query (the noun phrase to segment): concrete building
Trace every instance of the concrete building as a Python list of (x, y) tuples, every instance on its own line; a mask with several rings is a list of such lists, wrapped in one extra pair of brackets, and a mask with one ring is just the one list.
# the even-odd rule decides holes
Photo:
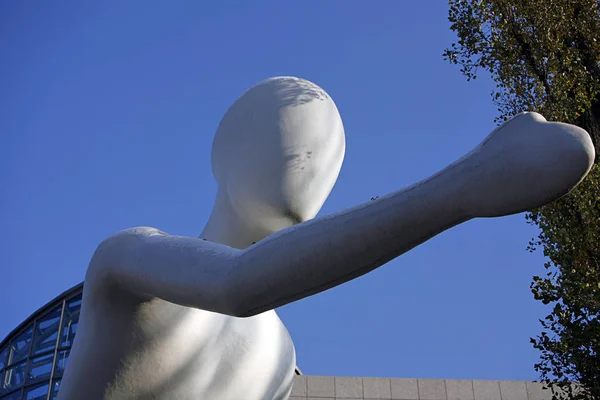
[(296, 378), (290, 400), (317, 400), (334, 399), (373, 400), (377, 399), (396, 400), (550, 400), (552, 396), (550, 390), (545, 390), (540, 383), (521, 381), (488, 381), (395, 378), (330, 377), (301, 375)]
[[(59, 389), (63, 371), (68, 361), (70, 349), (77, 329), (83, 284), (79, 284), (63, 293), (32, 314), (0, 342), (0, 400), (42, 400), (55, 399)], [(417, 400), (551, 400), (551, 393), (538, 383), (519, 381), (489, 381), (383, 378), (339, 377), (309, 376), (302, 375), (298, 369), (291, 397), (294, 400), (358, 399)]]

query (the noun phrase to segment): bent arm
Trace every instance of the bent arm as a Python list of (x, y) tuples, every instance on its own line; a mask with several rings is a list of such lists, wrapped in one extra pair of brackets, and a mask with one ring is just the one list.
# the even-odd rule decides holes
[(369, 272), (443, 231), (474, 217), (488, 217), (512, 214), (543, 205), (565, 194), (587, 174), (594, 158), (592, 142), (585, 131), (569, 125), (544, 122), (543, 117), (536, 114), (526, 114), (517, 117), (495, 131), (475, 150), (435, 175), (412, 186), (358, 206), (288, 228), (270, 236), (245, 250), (238, 250), (199, 239), (169, 236), (151, 228), (138, 228), (115, 235), (98, 248), (92, 262), (103, 267), (90, 269), (92, 277), (108, 270), (116, 282), (139, 294), (159, 298), (179, 304), (236, 316), (251, 316), (320, 292)]

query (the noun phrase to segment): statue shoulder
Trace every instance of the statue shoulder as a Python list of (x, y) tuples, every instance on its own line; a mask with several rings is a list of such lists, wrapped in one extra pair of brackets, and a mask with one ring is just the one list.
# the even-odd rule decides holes
[(97, 247), (89, 263), (85, 278), (85, 283), (86, 287), (107, 288), (114, 287), (116, 272), (124, 266), (128, 264), (131, 257), (135, 258), (136, 249), (147, 239), (156, 236), (170, 236), (169, 234), (157, 228), (146, 226), (140, 226), (119, 231), (111, 235), (102, 241)]
[(156, 228), (147, 226), (140, 226), (126, 229), (118, 232), (112, 235), (105, 240), (116, 237), (131, 236), (152, 236), (157, 235), (170, 236), (166, 232)]

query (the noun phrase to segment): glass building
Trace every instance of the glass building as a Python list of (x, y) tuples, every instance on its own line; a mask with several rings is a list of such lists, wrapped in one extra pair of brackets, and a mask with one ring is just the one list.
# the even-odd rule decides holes
[[(0, 400), (39, 400), (56, 399), (62, 375), (69, 357), (69, 353), (76, 333), (78, 323), (82, 297), (83, 284), (79, 284), (63, 293), (38, 310), (15, 329), (0, 343)], [(296, 366), (296, 374), (301, 375), (300, 371)]]
[(83, 285), (79, 284), (63, 293), (38, 310), (15, 329), (0, 343), (0, 400), (18, 400), (23, 399), (38, 400), (55, 399), (59, 389), (61, 380), (77, 328), (81, 303)]

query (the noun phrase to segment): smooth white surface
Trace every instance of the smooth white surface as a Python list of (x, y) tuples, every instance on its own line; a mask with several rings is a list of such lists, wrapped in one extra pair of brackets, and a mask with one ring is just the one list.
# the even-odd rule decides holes
[(312, 220), (332, 188), (340, 168), (344, 152), (343, 126), (334, 103), (321, 89), (307, 81), (287, 77), (268, 79), (248, 91), (229, 109), (219, 126), (213, 148), (213, 170), (219, 185), (214, 211), (200, 239), (172, 236), (153, 228), (141, 227), (117, 233), (100, 244), (87, 271), (80, 324), (59, 395), (61, 399), (129, 398), (286, 399), (291, 388), (295, 358), (293, 344), (273, 308), (327, 289), (371, 271), (435, 235), (468, 219), (512, 214), (544, 204), (563, 195), (587, 174), (594, 158), (593, 146), (585, 131), (570, 125), (546, 122), (538, 113), (521, 114), (496, 130), (471, 153), (426, 180), (368, 203)]

